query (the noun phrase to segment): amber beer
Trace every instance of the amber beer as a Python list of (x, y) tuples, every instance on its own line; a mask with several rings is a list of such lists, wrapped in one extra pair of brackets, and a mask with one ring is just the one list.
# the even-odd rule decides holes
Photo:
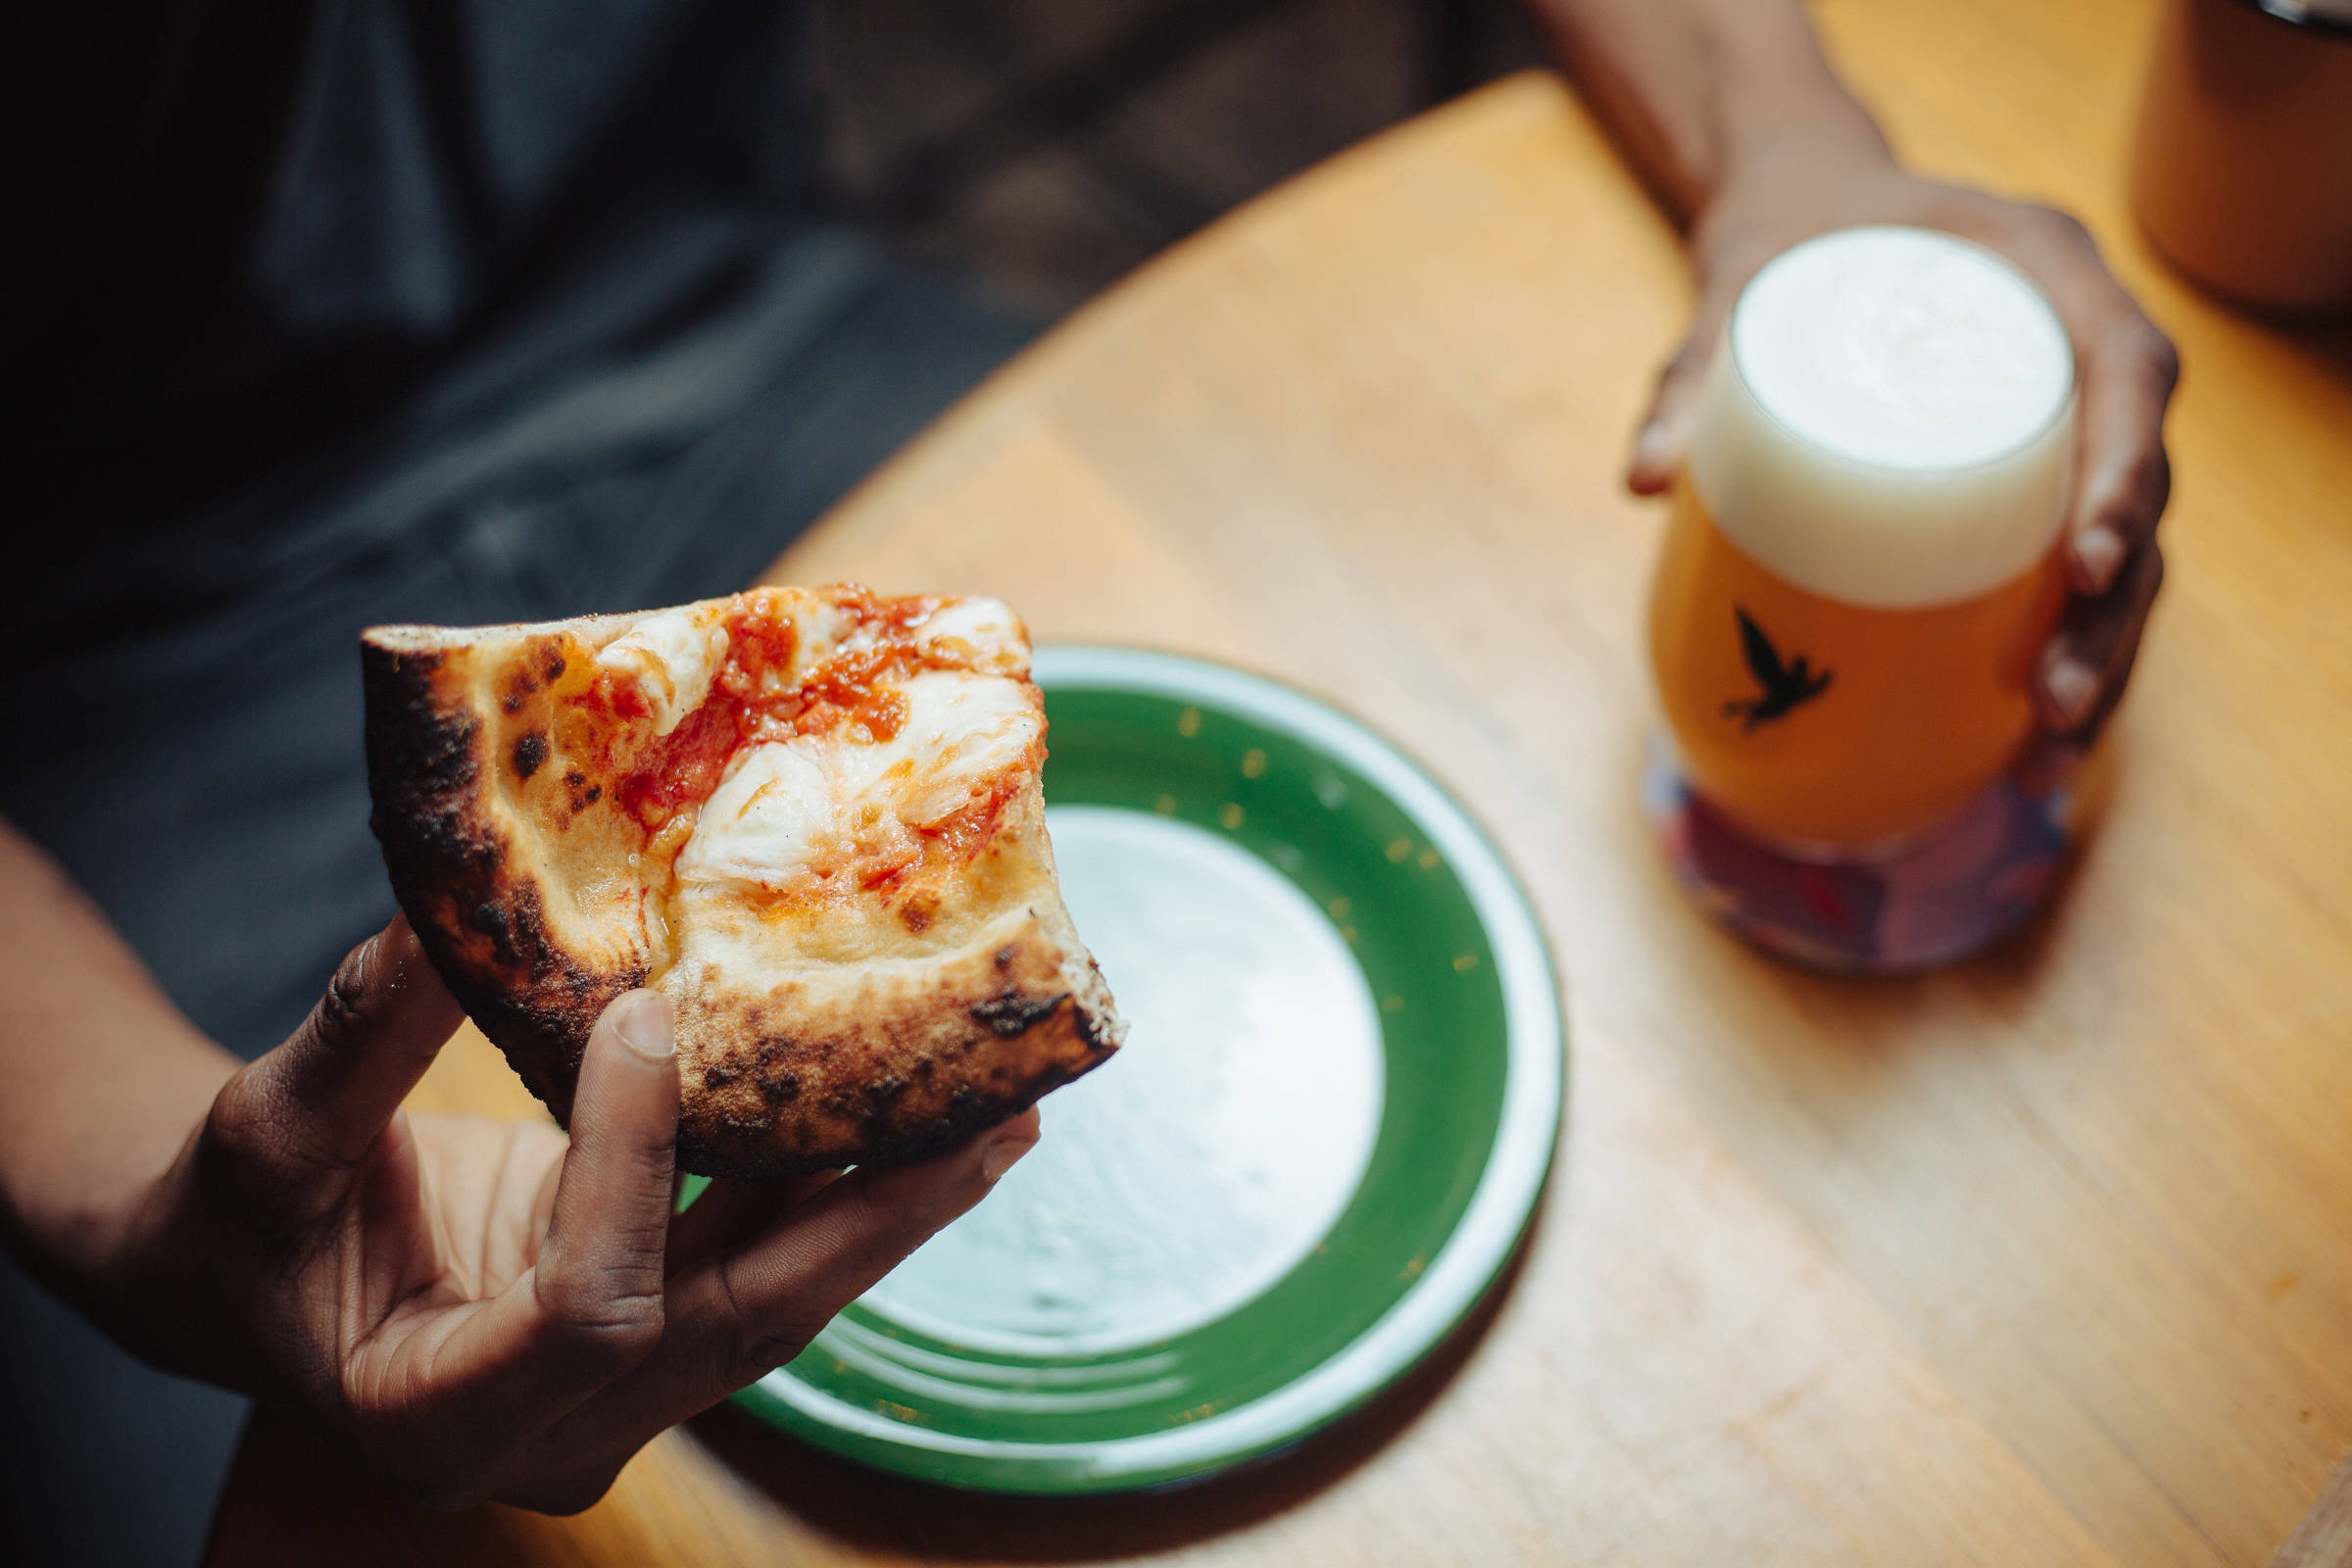
[(2028, 680), (2065, 594), (2054, 546), (2071, 465), (2075, 401), (2072, 351), (2055, 314), (2031, 280), (1991, 253), (1941, 232), (1876, 226), (1820, 236), (1769, 263), (1744, 291), (1712, 369), (1654, 583), (1648, 633), (1660, 699), (1690, 787), (1759, 838), (1791, 852), (1844, 858), (1898, 852), (1993, 783), (2018, 755), (2034, 723)]

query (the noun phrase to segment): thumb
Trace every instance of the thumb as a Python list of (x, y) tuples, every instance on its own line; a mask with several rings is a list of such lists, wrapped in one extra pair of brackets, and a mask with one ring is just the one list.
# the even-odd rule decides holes
[(432, 1343), (424, 1375), (438, 1390), (462, 1393), (481, 1415), (469, 1435), (496, 1447), (519, 1434), (539, 1434), (651, 1354), (662, 1340), (666, 1313), (664, 1255), (670, 1211), (679, 1100), (675, 1035), (671, 1009), (659, 994), (634, 990), (609, 1004), (587, 1041), (572, 1104), (570, 1146), (560, 1168), (545, 1235), (531, 1266), (476, 1309), (451, 1314), (452, 1330)]
[(611, 1003), (590, 1033), (574, 1096), (569, 1130), (571, 1143), (558, 1178), (549, 1224), (532, 1279), (542, 1367), (575, 1397), (617, 1375), (654, 1348), (663, 1326), (666, 1245), (671, 1215), (680, 1097), (674, 1021), (668, 1002), (657, 992), (635, 990)]
[(1626, 476), (1627, 487), (1635, 494), (1648, 496), (1666, 492), (1688, 452), (1701, 403), (1701, 395), (1730, 306), (1711, 298), (1703, 302), (1690, 332), (1660, 372), (1648, 411), (1636, 434)]
[(288, 1041), (249, 1069), (253, 1088), (268, 1099), (282, 1152), (333, 1167), (354, 1164), (366, 1154), (465, 1016), (429, 963), (405, 914), (346, 956), (316, 1007)]

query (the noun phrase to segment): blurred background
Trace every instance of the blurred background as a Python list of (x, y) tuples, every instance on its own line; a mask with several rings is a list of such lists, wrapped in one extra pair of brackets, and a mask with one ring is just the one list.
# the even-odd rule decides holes
[(1007, 305), (1054, 318), (1241, 201), (1373, 132), (1494, 76), (1543, 60), (1541, 44), (1513, 0), (822, 0), (813, 8), (810, 61), (821, 117), (823, 186), (832, 203), (922, 261), (966, 274)]

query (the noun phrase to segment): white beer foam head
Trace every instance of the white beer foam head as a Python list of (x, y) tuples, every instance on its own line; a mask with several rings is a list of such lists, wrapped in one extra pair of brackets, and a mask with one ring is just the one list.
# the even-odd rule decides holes
[(1707, 510), (1739, 548), (1790, 582), (1841, 601), (1886, 609), (1949, 603), (1984, 593), (2030, 568), (2052, 544), (2071, 477), (2075, 398), (2073, 350), (2051, 305), (2023, 273), (1983, 247), (1937, 231), (1881, 225), (1837, 231), (1799, 244), (1765, 266), (1743, 291), (1704, 389), (1690, 476)]

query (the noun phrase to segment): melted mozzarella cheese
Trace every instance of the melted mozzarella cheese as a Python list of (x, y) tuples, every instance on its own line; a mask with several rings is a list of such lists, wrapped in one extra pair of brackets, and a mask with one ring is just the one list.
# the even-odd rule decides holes
[(986, 598), (960, 599), (944, 605), (912, 629), (922, 650), (933, 658), (994, 674), (1021, 675), (1027, 672), (1029, 648), (1024, 628), (1004, 602)]
[(1017, 764), (1041, 737), (1042, 718), (1019, 682), (953, 670), (917, 674), (901, 687), (908, 712), (894, 738), (868, 743), (836, 733), (762, 743), (740, 753), (701, 814), (693, 837), (675, 863), (681, 885), (730, 881), (784, 886), (851, 856), (885, 852), (918, 829), (940, 824), (983, 795), (1005, 768)]
[(1043, 719), (1020, 683), (999, 677), (937, 670), (913, 677), (902, 689), (908, 703), (908, 715), (891, 745), (902, 752), (878, 777), (889, 786), (900, 818), (913, 826), (932, 826), (955, 814), (1034, 746), (1042, 735)]
[(657, 735), (665, 736), (707, 700), (712, 681), (724, 663), (729, 648), (723, 605), (689, 606), (647, 615), (597, 655), (597, 664), (619, 680), (633, 681), (648, 707)]
[(829, 603), (812, 602), (803, 593), (790, 610), (797, 633), (794, 658), (780, 679), (785, 690), (798, 685), (815, 669), (844, 649), (859, 627), (854, 615)]

